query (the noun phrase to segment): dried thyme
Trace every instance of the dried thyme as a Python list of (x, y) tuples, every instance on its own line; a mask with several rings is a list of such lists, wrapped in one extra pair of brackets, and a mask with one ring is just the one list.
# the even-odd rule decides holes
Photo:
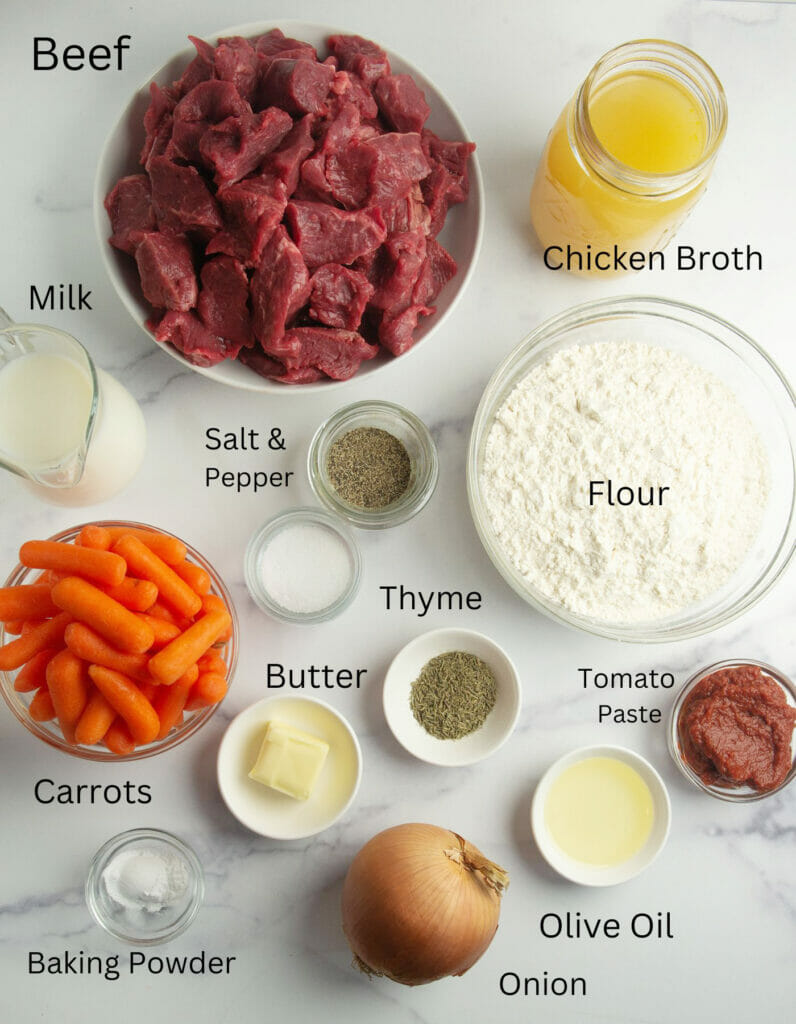
[(411, 462), (407, 449), (400, 440), (386, 430), (373, 427), (360, 427), (347, 432), (331, 445), (327, 459), (327, 474), (334, 489), (343, 500), (359, 508), (380, 509), (392, 504), (405, 493), (410, 484)]
[(432, 659), (424, 666), (418, 678), (412, 684), (410, 702), (414, 717), (427, 732), (439, 739), (458, 739), (480, 728), (495, 705), (497, 694), (497, 683), (489, 666), (477, 656), (462, 652), (447, 652)]

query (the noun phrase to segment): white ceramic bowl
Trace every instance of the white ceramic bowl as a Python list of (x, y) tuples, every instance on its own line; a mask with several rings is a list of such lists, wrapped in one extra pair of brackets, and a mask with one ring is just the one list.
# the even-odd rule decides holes
[[(163, 65), (138, 88), (112, 128), (99, 158), (93, 196), (94, 222), (103, 261), (117, 294), (137, 324), (155, 342), (144, 324), (152, 311), (141, 292), (134, 259), (109, 245), (110, 227), (102, 201), (121, 176), (141, 172), (138, 156), (144, 141), (143, 117), (149, 102), (149, 85), (153, 81), (164, 87), (177, 79), (195, 54), (193, 46), (182, 50)], [(452, 208), (438, 239), (458, 263), (458, 273), (443, 290), (436, 303), (436, 313), (420, 322), (415, 332), (416, 344), (399, 359), (403, 361), (445, 322), (468, 283), (473, 272), (482, 240), (484, 219), (484, 188), (477, 157), (475, 152), (469, 160), (470, 189), (467, 201)], [(394, 73), (409, 73), (423, 91), (431, 113), (426, 125), (443, 138), (468, 141), (469, 136), (457, 113), (440, 91), (426, 75), (396, 53), (385, 48)], [(207, 377), (235, 387), (258, 392), (284, 392), (286, 386), (262, 377), (236, 360), (228, 360), (209, 368), (195, 367), (170, 345), (161, 345), (163, 349), (184, 365)], [(281, 20), (232, 26), (206, 36), (208, 41), (235, 35), (251, 38), (278, 27), (287, 35), (323, 48), (327, 37), (347, 30), (314, 23)], [(395, 357), (382, 354), (362, 364), (353, 381), (368, 377), (391, 364)], [(326, 380), (291, 388), (296, 394), (325, 390), (348, 383)]]
[[(536, 787), (531, 806), (531, 829), (540, 852), (551, 867), (564, 877), (579, 884), (594, 887), (615, 885), (629, 880), (647, 868), (655, 859), (665, 844), (670, 828), (671, 811), (668, 793), (658, 773), (646, 759), (631, 750), (618, 746), (605, 745), (579, 748), (557, 760), (544, 774)], [(653, 802), (653, 822), (651, 831), (643, 847), (632, 857), (618, 864), (604, 867), (590, 864), (574, 859), (565, 853), (551, 837), (544, 819), (545, 804), (552, 784), (566, 768), (587, 759), (600, 757), (611, 758), (622, 761), (637, 772), (649, 788)]]
[[(506, 742), (513, 731), (519, 716), (521, 704), (521, 690), (518, 674), (510, 658), (497, 644), (485, 635), (466, 629), (444, 628), (421, 635), (404, 647), (393, 660), (385, 677), (383, 693), (384, 712), (389, 726), (398, 742), (410, 753), (421, 760), (440, 766), (462, 766), (479, 762), (492, 754)], [(449, 651), (459, 651), (476, 655), (489, 665), (496, 679), (498, 690), (496, 703), (483, 725), (473, 733), (456, 740), (441, 740), (427, 733), (414, 717), (410, 704), (411, 686), (430, 659)]]
[[(314, 835), (333, 825), (349, 808), (359, 788), (362, 770), (362, 754), (355, 733), (344, 717), (326, 702), (305, 696), (279, 696), (260, 700), (237, 715), (227, 728), (219, 749), (217, 764), (217, 777), (221, 794), (229, 810), (244, 826), (261, 835), (280, 840), (296, 840)], [(273, 719), (291, 725), (326, 741), (330, 748), (320, 776), (307, 801), (299, 801), (250, 779), (248, 774), (259, 752), (267, 722)]]

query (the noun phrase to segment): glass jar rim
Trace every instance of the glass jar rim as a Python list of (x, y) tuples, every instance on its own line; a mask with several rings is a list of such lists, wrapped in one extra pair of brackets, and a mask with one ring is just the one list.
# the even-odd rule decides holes
[[(630, 194), (674, 198), (698, 182), (711, 165), (726, 132), (728, 113), (726, 95), (718, 77), (709, 64), (693, 50), (671, 41), (651, 38), (634, 40), (620, 45), (607, 52), (597, 61), (576, 93), (569, 128), (573, 150), (589, 169), (613, 187)], [(589, 104), (595, 89), (610, 77), (630, 69), (644, 61), (659, 73), (684, 85), (700, 103), (705, 113), (707, 136), (701, 157), (695, 164), (675, 172), (651, 172), (639, 170), (617, 159), (601, 143), (594, 129), (589, 112)]]

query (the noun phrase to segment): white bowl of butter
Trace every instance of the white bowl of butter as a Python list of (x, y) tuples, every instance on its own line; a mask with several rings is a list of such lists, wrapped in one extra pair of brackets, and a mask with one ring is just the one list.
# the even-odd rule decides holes
[(248, 829), (266, 837), (282, 840), (296, 840), (314, 835), (333, 825), (349, 808), (358, 791), (362, 772), (361, 749), (353, 729), (342, 715), (324, 701), (304, 696), (280, 696), (260, 700), (237, 715), (228, 726), (219, 749), (217, 767), (219, 790), (230, 812)]
[(577, 749), (557, 760), (539, 780), (531, 805), (531, 829), (542, 856), (559, 874), (576, 883), (591, 886), (606, 886), (622, 883), (636, 876), (654, 861), (668, 838), (671, 813), (668, 793), (658, 773), (646, 759), (629, 749), (617, 746), (591, 746)]

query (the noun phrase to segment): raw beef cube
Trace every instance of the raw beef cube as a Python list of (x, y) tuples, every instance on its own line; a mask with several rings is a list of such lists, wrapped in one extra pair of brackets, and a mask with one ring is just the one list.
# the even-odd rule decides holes
[(424, 130), (422, 134), (423, 148), (432, 164), (432, 172), (422, 183), (423, 196), (431, 214), (430, 234), (436, 236), (442, 228), (449, 207), (466, 199), (469, 189), (469, 180), (467, 166), (467, 159), (475, 147), (473, 143), (448, 141), (439, 139), (432, 131)]
[(390, 64), (385, 52), (373, 42), (357, 35), (336, 35), (329, 38), (328, 43), (332, 54), (338, 59), (340, 67), (344, 70), (355, 72), (369, 88), (383, 75), (390, 73)]
[(183, 354), (188, 361), (200, 367), (210, 367), (228, 358), (235, 358), (240, 350), (240, 346), (214, 334), (204, 326), (193, 312), (167, 312), (154, 332), (155, 338), (161, 342), (168, 341)]
[(243, 98), (250, 103), (254, 101), (259, 84), (261, 67), (256, 51), (249, 41), (239, 36), (220, 38), (214, 57), (214, 69), (216, 77), (220, 80), (231, 82)]
[(412, 305), (396, 314), (391, 311), (386, 311), (379, 326), (378, 338), (381, 344), (394, 355), (399, 356), (413, 346), (415, 340), (413, 334), (420, 316), (428, 316), (435, 312), (434, 308), (417, 305)]
[(381, 206), (386, 228), (389, 235), (399, 232), (410, 231), (418, 227), (422, 228), (424, 234), (428, 234), (431, 216), (424, 202), (420, 183), (415, 183), (407, 195), (400, 198), (393, 203)]
[(345, 148), (354, 137), (360, 123), (359, 110), (352, 104), (345, 104), (335, 118), (327, 123), (323, 129), (321, 138), (315, 154), (304, 162), (301, 169), (302, 197), (327, 201), (332, 192), (332, 187), (327, 177), (327, 159)]
[(398, 132), (420, 132), (430, 113), (430, 109), (421, 90), (409, 74), (385, 74), (375, 83), (374, 94), (380, 110), (390, 126)]
[(208, 128), (228, 118), (251, 112), (251, 106), (240, 96), (233, 83), (214, 80), (201, 83), (181, 99), (175, 108), (172, 138), (166, 155), (184, 159), (193, 163), (201, 163), (200, 140)]
[(308, 114), (294, 124), (293, 128), (284, 139), (280, 147), (266, 157), (262, 167), (263, 172), (273, 174), (284, 182), (288, 198), (292, 195), (298, 184), (301, 166), (305, 159), (313, 152), (314, 144), (312, 129), (315, 119), (313, 115)]
[(191, 246), (185, 237), (153, 232), (145, 237), (137, 247), (135, 255), (143, 293), (148, 302), (156, 308), (183, 311), (187, 311), (196, 305), (197, 297), (197, 283), (194, 271)]
[(145, 142), (140, 155), (140, 163), (145, 165), (148, 160), (157, 140), (163, 141), (164, 128), (168, 127), (168, 136), (159, 152), (163, 152), (165, 145), (171, 137), (172, 112), (176, 104), (176, 100), (171, 91), (162, 89), (153, 81), (150, 85), (150, 102), (143, 120), (146, 135)]
[(322, 203), (294, 201), (287, 204), (286, 219), (292, 236), (308, 267), (316, 267), (329, 262), (347, 264), (381, 244), (386, 236), (382, 215), (378, 209), (344, 211)]
[(277, 146), (294, 125), (290, 116), (278, 108), (270, 107), (258, 114), (249, 113), (229, 118), (207, 129), (200, 142), (200, 150), (205, 163), (215, 168), (215, 181), (218, 186), (234, 183), (255, 170), (265, 156)]
[(413, 231), (396, 234), (389, 237), (381, 249), (382, 263), (379, 282), (370, 301), (372, 306), (378, 309), (389, 310), (394, 314), (411, 304), (413, 289), (426, 259), (426, 238), (422, 229), (418, 228)]
[(309, 295), (309, 275), (301, 253), (288, 236), (284, 228), (280, 224), (273, 233), (266, 247), (251, 282), (252, 321), (255, 334), (265, 352), (270, 354), (272, 347), (284, 333), (286, 325), (306, 302)]
[(365, 205), (370, 189), (370, 184), (376, 157), (373, 148), (356, 140), (334, 154), (329, 154), (326, 160), (325, 175), (332, 197), (346, 209), (351, 210), (359, 209)]
[(368, 344), (359, 334), (353, 331), (316, 327), (303, 327), (287, 330), (271, 349), (272, 354), (283, 362), (288, 370), (308, 366), (315, 367), (331, 378), (338, 380), (347, 380), (355, 374), (362, 361), (374, 358), (378, 353), (377, 348)]
[(204, 326), (214, 334), (228, 341), (248, 347), (253, 344), (248, 306), (249, 284), (244, 267), (236, 260), (224, 254), (205, 263), (200, 274), (202, 287), (198, 298), (197, 311)]
[(197, 55), (189, 64), (179, 79), (173, 83), (173, 88), (178, 98), (186, 95), (200, 83), (210, 79), (214, 76), (214, 48), (209, 44), (200, 38), (188, 36), (197, 51)]
[(130, 254), (134, 254), (136, 248), (146, 233), (156, 231), (157, 226), (151, 200), (151, 190), (148, 178), (144, 173), (121, 178), (104, 200), (104, 205), (111, 223), (112, 233), (109, 240), (114, 247)]
[(277, 57), (269, 64), (262, 81), (258, 96), (259, 106), (276, 105), (293, 115), (300, 116), (307, 113), (321, 113), (335, 74), (333, 67), (310, 60)]
[(428, 238), (426, 243), (427, 249), (427, 256), (414, 287), (412, 295), (412, 302), (421, 305), (427, 305), (433, 302), (447, 282), (454, 277), (457, 271), (457, 264), (451, 255), (433, 238)]
[(377, 205), (388, 205), (407, 195), (414, 184), (427, 176), (431, 172), (431, 167), (423, 152), (420, 135), (416, 133), (389, 133), (369, 139), (364, 144), (375, 149), (376, 155), (371, 176), (370, 203)]
[(194, 167), (178, 165), (162, 155), (152, 159), (149, 166), (152, 189), (152, 200), (159, 227), (179, 230), (217, 230), (222, 227), (223, 222), (215, 200), (199, 173)]
[(258, 349), (243, 349), (238, 357), (241, 362), (262, 376), (287, 384), (302, 384), (315, 382), (323, 377), (323, 373), (314, 367), (309, 366), (296, 368), (288, 371), (281, 362), (266, 355)]
[(278, 55), (284, 55), (298, 59), (302, 58), (317, 61), (317, 53), (314, 47), (307, 43), (293, 38), (287, 37), (278, 28), (269, 31), (255, 40), (255, 47), (257, 52), (269, 57), (274, 57)]
[(367, 120), (374, 120), (378, 117), (379, 111), (377, 104), (368, 88), (354, 72), (340, 71), (335, 75), (329, 100), (331, 116), (335, 116), (342, 104), (351, 103), (358, 109), (362, 119)]
[(225, 228), (213, 237), (206, 247), (207, 255), (220, 251), (234, 257), (247, 267), (253, 267), (259, 264), (266, 244), (284, 215), (287, 199), (284, 186), (281, 182), (268, 179), (251, 178), (219, 190), (218, 194), (225, 216)]
[(363, 274), (337, 264), (326, 264), (316, 270), (309, 281), (311, 286), (309, 316), (328, 326), (350, 330), (354, 330), (358, 327), (365, 308), (374, 291), (373, 287)]

